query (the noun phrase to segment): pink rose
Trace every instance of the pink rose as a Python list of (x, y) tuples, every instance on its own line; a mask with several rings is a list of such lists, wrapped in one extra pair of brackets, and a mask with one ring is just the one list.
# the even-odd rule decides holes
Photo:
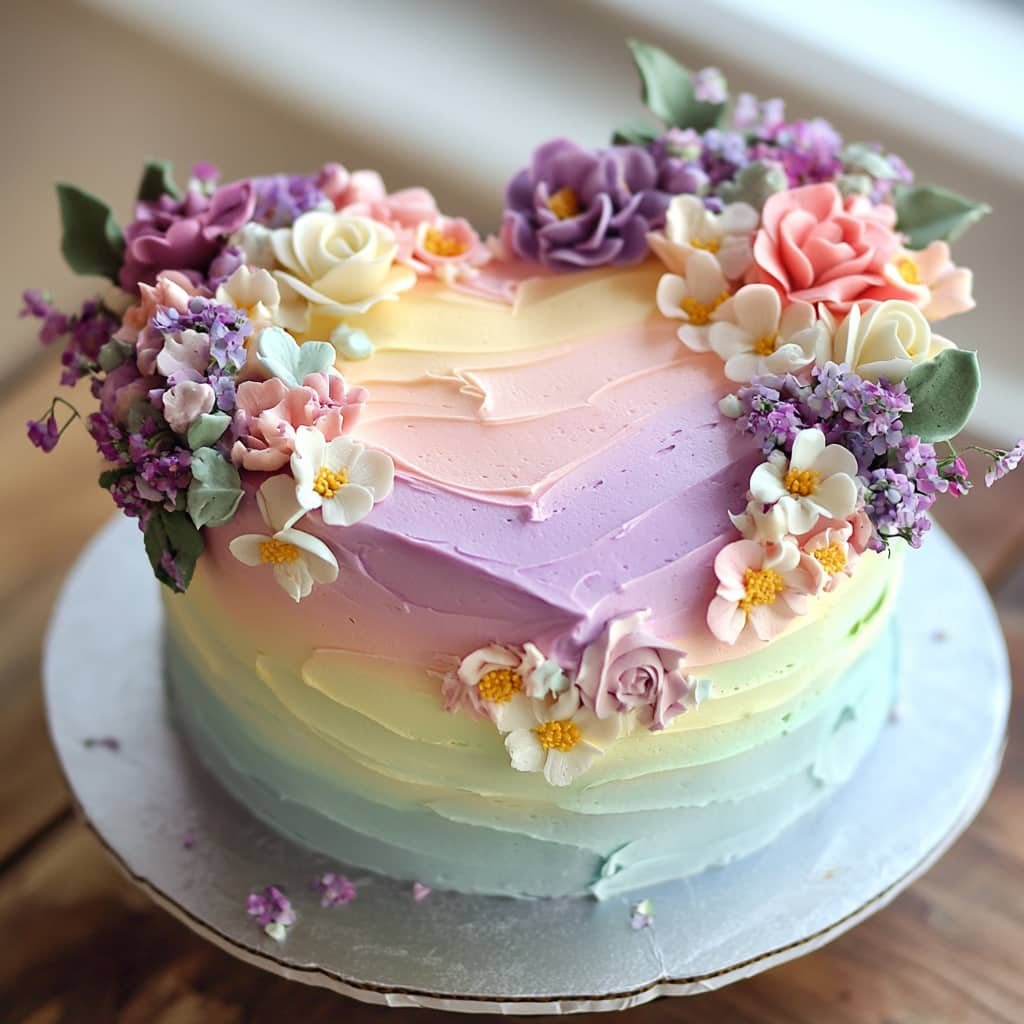
[(900, 246), (900, 238), (894, 231), (896, 213), (888, 204), (875, 206), (864, 196), (843, 197), (832, 183), (821, 183), (774, 194), (763, 206), (761, 225), (754, 242), (751, 280), (774, 286), (786, 303), (800, 300), (813, 304), (822, 303), (835, 315), (845, 315), (853, 305), (895, 299), (914, 300), (911, 290), (886, 273), (887, 263)]
[[(140, 283), (140, 301), (125, 312), (122, 325), (117, 334), (118, 339), (134, 343), (145, 330), (159, 307), (172, 308), (181, 313), (185, 312), (189, 298), (201, 292), (186, 274), (176, 271), (162, 271), (157, 277), (155, 285)], [(163, 344), (161, 339), (157, 349)]]
[(301, 386), (290, 388), (277, 377), (264, 382), (246, 381), (238, 386), (235, 413), (232, 427), (235, 440), (231, 453), (234, 464), (253, 471), (274, 472), (287, 464), (294, 450), (296, 430), (301, 426), (315, 427), (329, 440), (352, 431), (367, 397), (367, 390), (358, 386), (348, 387), (342, 376), (314, 373), (306, 376)]
[(584, 650), (577, 680), (583, 701), (601, 719), (635, 710), (639, 723), (653, 731), (661, 730), (676, 716), (696, 706), (695, 682), (683, 672), (685, 653), (675, 647), (662, 642), (643, 629), (648, 612), (627, 614), (609, 621), (603, 633)]

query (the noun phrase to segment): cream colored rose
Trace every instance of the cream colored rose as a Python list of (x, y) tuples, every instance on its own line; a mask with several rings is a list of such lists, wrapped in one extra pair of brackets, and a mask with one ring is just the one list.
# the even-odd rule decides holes
[(416, 276), (411, 269), (393, 264), (399, 247), (392, 229), (368, 218), (313, 210), (302, 215), (289, 227), (272, 232), (272, 244), (278, 268), (273, 272), (281, 290), (281, 305), (277, 321), (293, 332), (304, 333), (311, 314), (325, 314), (333, 319), (365, 313), (378, 302), (397, 298), (397, 294), (415, 284)]
[(863, 314), (855, 304), (835, 332), (831, 358), (838, 363), (846, 363), (855, 372), (866, 379), (874, 381), (884, 378), (892, 382), (902, 381), (914, 367), (933, 358), (944, 349), (955, 347), (952, 342), (932, 333), (930, 324), (918, 307), (904, 300), (890, 300), (870, 306)]

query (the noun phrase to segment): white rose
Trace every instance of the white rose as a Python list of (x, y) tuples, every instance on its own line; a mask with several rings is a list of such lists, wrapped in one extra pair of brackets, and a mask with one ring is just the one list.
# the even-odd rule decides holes
[(416, 274), (407, 267), (393, 265), (399, 247), (394, 232), (386, 226), (368, 218), (323, 211), (311, 211), (300, 216), (291, 227), (276, 230), (271, 234), (274, 253), (279, 268), (274, 273), (282, 292), (278, 321), (288, 329), (301, 333), (307, 329), (309, 314), (324, 314), (333, 318), (363, 314), (379, 301), (397, 299), (397, 293), (411, 287), (416, 281)]
[(954, 347), (953, 343), (932, 333), (929, 322), (917, 306), (902, 300), (890, 300), (872, 306), (863, 314), (855, 304), (835, 332), (831, 358), (837, 363), (845, 363), (863, 378), (874, 381), (885, 378), (892, 382), (902, 381), (916, 365), (930, 360), (945, 349)]

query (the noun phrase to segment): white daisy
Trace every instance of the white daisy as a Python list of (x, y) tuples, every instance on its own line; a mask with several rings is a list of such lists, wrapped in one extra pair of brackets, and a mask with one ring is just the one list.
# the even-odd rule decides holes
[(753, 284), (742, 287), (718, 313), (721, 318), (709, 327), (710, 348), (725, 361), (724, 373), (729, 380), (745, 383), (760, 375), (793, 373), (812, 363), (818, 354), (831, 351), (831, 338), (827, 328), (816, 316), (812, 305), (802, 302), (793, 302), (783, 311), (779, 295), (774, 288), (763, 284)]
[(555, 700), (531, 700), (525, 699), (510, 701), (504, 710), (499, 728), (508, 733), (504, 742), (514, 769), (526, 772), (543, 772), (548, 783), (557, 786), (568, 785), (590, 768), (593, 762), (619, 735), (620, 723), (617, 715), (602, 720), (581, 704), (577, 688), (571, 687)]
[(838, 444), (827, 445), (823, 432), (815, 427), (800, 432), (794, 440), (791, 460), (780, 452), (774, 452), (752, 473), (749, 497), (766, 505), (778, 504), (785, 519), (788, 533), (799, 536), (808, 532), (821, 516), (841, 520), (852, 514), (856, 506), (858, 494), (856, 459), (850, 451)]
[(257, 502), (263, 519), (271, 534), (250, 534), (237, 537), (230, 542), (229, 549), (238, 560), (248, 566), (268, 565), (272, 567), (275, 580), (296, 602), (309, 595), (315, 583), (331, 583), (338, 577), (338, 564), (330, 548), (318, 538), (293, 527), (305, 512), (297, 503), (293, 483), (287, 476), (277, 475), (264, 482), (257, 493)]
[(760, 217), (756, 209), (745, 202), (730, 203), (718, 214), (708, 210), (702, 200), (693, 195), (677, 195), (668, 205), (664, 232), (652, 232), (647, 236), (652, 249), (670, 271), (679, 274), (685, 273), (685, 261), (688, 254), (694, 251), (702, 251), (713, 255), (726, 277), (732, 280), (740, 279), (752, 263), (752, 238), (759, 225)]
[(375, 503), (389, 496), (394, 485), (394, 464), (389, 456), (343, 436), (327, 441), (322, 433), (314, 427), (302, 426), (296, 431), (295, 448), (290, 460), (297, 502), (306, 510), (321, 509), (324, 522), (330, 525), (351, 525), (366, 517)]
[(728, 284), (716, 259), (707, 252), (693, 251), (686, 255), (684, 276), (670, 273), (662, 276), (657, 287), (656, 300), (659, 311), (666, 317), (683, 321), (677, 336), (687, 347), (696, 352), (707, 352), (710, 346), (708, 334), (711, 323), (719, 318), (719, 309), (730, 297)]

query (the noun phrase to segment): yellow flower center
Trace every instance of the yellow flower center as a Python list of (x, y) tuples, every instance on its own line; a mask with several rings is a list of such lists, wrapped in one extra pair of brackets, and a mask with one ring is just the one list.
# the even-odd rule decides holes
[(260, 543), (259, 548), (261, 561), (267, 564), (276, 565), (292, 563), (300, 557), (300, 549), (296, 546), (279, 540), (274, 537)]
[(549, 208), (560, 221), (575, 216), (579, 213), (578, 197), (573, 189), (567, 186), (559, 190), (550, 196), (548, 202)]
[(812, 554), (829, 574), (834, 575), (844, 570), (847, 563), (847, 558), (839, 542), (833, 542), (828, 545), (814, 550)]
[(481, 699), (495, 703), (504, 703), (510, 701), (514, 694), (522, 691), (522, 681), (521, 676), (510, 668), (491, 669), (481, 677), (477, 684), (478, 692)]
[(313, 490), (324, 499), (333, 499), (340, 489), (349, 482), (347, 470), (343, 468), (336, 471), (324, 466), (318, 470), (313, 483)]
[(701, 250), (714, 254), (718, 252), (720, 248), (720, 240), (715, 238), (710, 238), (706, 239), (697, 237), (690, 240), (690, 247)]
[(784, 484), (789, 493), (797, 496), (804, 497), (812, 495), (816, 490), (820, 477), (820, 473), (813, 470), (799, 470), (791, 467), (786, 474)]
[(755, 340), (753, 349), (756, 356), (766, 357), (774, 353), (779, 335), (777, 331), (769, 335), (764, 336)]
[(557, 750), (563, 752), (569, 752), (580, 742), (582, 735), (578, 726), (571, 720), (542, 722), (534, 730), (543, 749), (548, 750)]
[(442, 257), (455, 257), (464, 254), (469, 247), (466, 243), (451, 235), (446, 235), (440, 228), (430, 227), (425, 232), (423, 240), (423, 248), (431, 254)]
[(739, 602), (739, 607), (747, 614), (755, 606), (773, 604), (784, 589), (784, 583), (782, 575), (774, 569), (746, 569), (743, 577), (744, 587), (744, 596)]
[(680, 307), (693, 325), (698, 326), (708, 325), (712, 315), (719, 306), (729, 298), (729, 291), (724, 291), (709, 303), (702, 303), (692, 296), (687, 296), (680, 302)]
[(921, 285), (920, 269), (917, 263), (910, 257), (904, 257), (897, 263), (897, 268), (898, 272), (904, 281), (911, 285)]

